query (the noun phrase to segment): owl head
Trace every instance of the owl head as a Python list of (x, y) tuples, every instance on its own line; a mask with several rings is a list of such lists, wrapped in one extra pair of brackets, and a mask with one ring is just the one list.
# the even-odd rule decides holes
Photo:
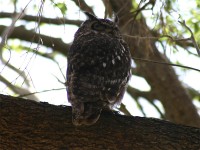
[(118, 26), (118, 22), (119, 20), (117, 16), (115, 17), (114, 21), (112, 21), (108, 19), (100, 19), (95, 16), (92, 14), (88, 12), (84, 12), (87, 17), (87, 20), (84, 22), (83, 22), (81, 26), (77, 32), (77, 34), (81, 34), (89, 32), (90, 34), (90, 32), (94, 32), (96, 34), (105, 34), (111, 37), (115, 37), (117, 38), (121, 37)]

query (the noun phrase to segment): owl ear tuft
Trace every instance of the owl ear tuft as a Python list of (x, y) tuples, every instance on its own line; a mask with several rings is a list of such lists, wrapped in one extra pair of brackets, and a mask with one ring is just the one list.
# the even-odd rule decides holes
[(84, 12), (86, 16), (87, 16), (89, 20), (98, 20), (97, 17), (92, 14), (88, 12)]
[(115, 12), (114, 17), (115, 15), (114, 21), (117, 26), (119, 23), (119, 18), (117, 14)]

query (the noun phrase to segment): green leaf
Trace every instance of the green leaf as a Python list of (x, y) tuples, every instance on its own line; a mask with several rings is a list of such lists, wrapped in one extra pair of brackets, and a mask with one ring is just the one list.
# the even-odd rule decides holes
[(199, 26), (197, 22), (195, 22), (194, 25), (194, 31), (195, 33), (199, 31)]
[(65, 14), (67, 10), (67, 5), (66, 7), (65, 3), (54, 3), (54, 6), (58, 8), (59, 10), (60, 8), (61, 13), (64, 15)]

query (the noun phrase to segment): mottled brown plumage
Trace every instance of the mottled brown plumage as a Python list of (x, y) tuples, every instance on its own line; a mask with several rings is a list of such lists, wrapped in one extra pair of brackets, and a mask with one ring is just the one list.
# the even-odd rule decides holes
[(98, 19), (93, 15), (86, 12), (88, 18), (81, 26), (75, 34), (74, 40), (72, 44), (68, 53), (67, 83), (67, 87), (68, 99), (72, 106), (72, 122), (76, 125), (91, 125), (95, 123), (98, 119), (103, 108), (106, 107), (112, 108), (116, 104), (120, 104), (121, 100), (123, 97), (126, 87), (128, 81), (130, 77), (131, 59), (130, 52), (126, 43), (122, 38), (117, 25), (118, 19), (117, 17), (114, 22), (107, 19)]

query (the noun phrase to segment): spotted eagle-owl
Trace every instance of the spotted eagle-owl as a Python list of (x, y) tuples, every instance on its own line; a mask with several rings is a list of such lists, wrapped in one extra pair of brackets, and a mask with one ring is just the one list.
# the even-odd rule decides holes
[(113, 21), (106, 19), (100, 19), (89, 13), (85, 11), (85, 13), (88, 18), (81, 26), (75, 34), (74, 40), (72, 44), (68, 53), (67, 81), (67, 88), (68, 100), (72, 106), (72, 121), (74, 125), (91, 125), (95, 123), (99, 118), (101, 112), (103, 108), (112, 108), (115, 104), (119, 104), (125, 92), (127, 83), (130, 77), (131, 57), (129, 49), (127, 45), (124, 40), (123, 40), (118, 27), (118, 18), (116, 17)]

